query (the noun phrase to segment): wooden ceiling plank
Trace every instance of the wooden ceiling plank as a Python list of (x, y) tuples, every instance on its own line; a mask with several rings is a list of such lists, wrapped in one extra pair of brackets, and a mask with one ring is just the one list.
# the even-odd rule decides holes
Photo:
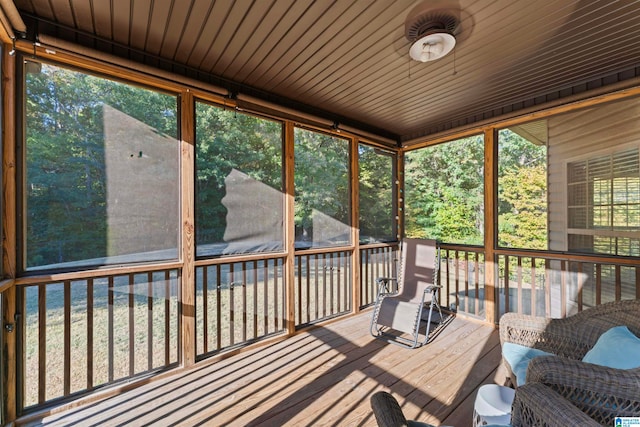
[(155, 1), (152, 8), (148, 34), (146, 42), (145, 51), (149, 52), (154, 55), (159, 55), (165, 37), (168, 33), (169, 18), (175, 5), (175, 0), (169, 1)]
[(107, 39), (112, 38), (112, 18), (111, 9), (113, 1), (97, 0), (93, 0), (92, 3), (93, 17), (95, 32), (99, 37)]
[(292, 53), (274, 66), (272, 78), (262, 83), (271, 90), (279, 92), (277, 88), (285, 82), (296, 80), (303, 77), (305, 72), (300, 69), (303, 65), (312, 69), (323, 64), (327, 56), (326, 52), (320, 52), (323, 46), (330, 44), (335, 48), (339, 48), (342, 43), (336, 41), (340, 35), (352, 32), (348, 24), (352, 22), (368, 8), (364, 6), (370, 6), (363, 2), (352, 4), (345, 2), (337, 2), (321, 16), (317, 19), (313, 26), (301, 36), (291, 48)]
[(234, 7), (230, 10), (222, 27), (229, 29), (229, 31), (221, 31), (212, 44), (210, 48), (201, 61), (200, 68), (225, 77), (224, 72), (230, 62), (234, 59), (238, 52), (242, 51), (248, 39), (248, 35), (253, 34), (256, 28), (273, 5), (273, 0), (260, 0), (253, 3), (249, 10), (243, 7), (239, 7), (238, 2), (234, 3)]
[(54, 9), (53, 5), (47, 0), (32, 0), (28, 3), (30, 3), (32, 12), (46, 19), (51, 20), (55, 20), (55, 16)]
[(266, 48), (265, 43), (267, 36), (277, 24), (282, 16), (282, 10), (291, 8), (296, 0), (277, 0), (277, 7), (271, 6), (263, 17), (251, 31), (245, 32), (246, 43), (237, 53), (225, 68), (217, 67), (222, 70), (221, 73), (224, 77), (237, 81), (242, 69), (244, 69), (254, 56), (260, 56), (264, 54)]
[(65, 2), (59, 2), (52, 5), (53, 13), (55, 17), (55, 22), (61, 22), (70, 27), (76, 27), (77, 23), (75, 21), (70, 1)]
[(143, 50), (145, 46), (147, 35), (149, 31), (149, 22), (151, 11), (151, 4), (153, 0), (132, 0), (131, 25), (131, 29), (130, 45), (135, 49)]
[(281, 45), (283, 41), (293, 25), (304, 15), (309, 6), (307, 2), (298, 1), (294, 1), (286, 10), (279, 19), (275, 19), (267, 24), (271, 24), (270, 30), (264, 33), (264, 40), (258, 50), (258, 54), (252, 56), (244, 63), (242, 68), (235, 72), (237, 82), (249, 84), (249, 78), (258, 72), (266, 58), (270, 57), (277, 46)]
[[(91, 0), (70, 0), (72, 10), (74, 17), (75, 22), (79, 30), (90, 33), (94, 33), (94, 21), (92, 8), (91, 4)], [(38, 13), (39, 17), (40, 15), (39, 11)]]
[(167, 33), (165, 34), (160, 51), (160, 56), (167, 59), (175, 60), (176, 53), (181, 39), (180, 35), (183, 33), (184, 29), (187, 25), (189, 13), (193, 5), (193, 0), (188, 1), (184, 0), (178, 0), (179, 6), (175, 1), (171, 1), (174, 5), (166, 28)]
[(187, 20), (187, 24), (183, 29), (180, 38), (181, 39), (175, 56), (175, 61), (191, 66), (195, 66), (192, 57), (200, 51), (207, 49), (211, 42), (211, 38), (215, 36), (219, 30), (219, 23), (230, 5), (228, 0), (217, 0), (213, 2), (205, 0), (195, 0), (193, 4)]
[[(345, 31), (350, 33), (348, 37), (340, 37), (344, 41), (324, 59), (322, 63), (306, 73), (303, 78), (296, 82), (296, 93), (300, 93), (301, 97), (313, 96), (319, 86), (331, 87), (339, 81), (339, 76), (345, 75), (345, 68), (350, 68), (353, 62), (360, 64), (362, 59), (368, 56), (367, 49), (362, 47), (379, 43), (385, 43), (401, 33), (400, 27), (404, 28), (405, 10), (399, 15), (393, 16), (392, 10), (387, 9), (390, 5), (387, 1), (376, 2), (376, 7), (367, 8), (367, 14), (371, 14), (370, 18), (365, 25), (359, 28), (350, 28)], [(372, 60), (371, 66), (375, 68), (381, 62)], [(293, 88), (287, 88), (288, 92)], [(348, 62), (345, 58), (349, 58)]]
[(128, 45), (130, 41), (131, 21), (132, 10), (131, 3), (132, 0), (119, 0), (116, 5), (114, 1), (112, 12), (113, 17), (112, 22), (112, 26), (113, 38), (116, 42), (124, 45)]
[[(278, 62), (285, 60), (288, 55), (297, 54), (297, 52), (292, 51), (292, 46), (311, 28), (312, 28), (318, 17), (323, 15), (331, 7), (334, 1), (324, 0), (311, 3), (300, 18), (292, 24), (279, 42), (268, 54), (261, 63), (259, 68), (254, 70), (245, 80), (249, 85), (262, 87), (261, 82), (269, 80), (276, 72), (274, 69)], [(283, 23), (287, 26), (291, 23)], [(269, 90), (265, 86), (264, 90)]]

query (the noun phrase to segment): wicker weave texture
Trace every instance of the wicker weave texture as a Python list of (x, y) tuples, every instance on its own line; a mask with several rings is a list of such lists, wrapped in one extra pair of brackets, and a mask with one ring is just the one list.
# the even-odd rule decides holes
[[(537, 383), (546, 385), (598, 423), (604, 425), (612, 425), (616, 416), (640, 416), (640, 368), (624, 370), (609, 368), (580, 361), (588, 350), (592, 348), (602, 333), (615, 326), (626, 325), (636, 336), (640, 336), (640, 300), (630, 300), (608, 303), (585, 310), (566, 319), (544, 319), (510, 313), (504, 315), (500, 321), (500, 333), (501, 343), (510, 342), (535, 348), (556, 354), (561, 357), (548, 356), (535, 358), (530, 362), (527, 373), (527, 384)], [(611, 349), (611, 351), (624, 351), (624, 349)], [(510, 368), (506, 362), (505, 367)]]

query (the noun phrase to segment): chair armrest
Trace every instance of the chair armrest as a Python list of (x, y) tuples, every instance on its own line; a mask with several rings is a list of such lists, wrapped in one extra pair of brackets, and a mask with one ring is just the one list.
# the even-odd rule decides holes
[(514, 401), (512, 406), (511, 425), (515, 427), (541, 426), (556, 427), (595, 427), (601, 425), (556, 392), (541, 384), (524, 384), (516, 390)]
[(375, 280), (378, 285), (378, 296), (396, 294), (397, 292), (391, 290), (389, 286), (391, 282), (397, 282), (396, 278), (383, 277), (379, 277)]
[[(540, 383), (554, 390), (581, 410), (587, 413), (597, 421), (604, 424), (613, 425), (613, 421), (616, 416), (637, 416), (640, 412), (640, 368), (630, 369), (616, 369), (575, 360), (566, 359), (561, 357), (545, 356), (532, 359), (528, 367), (526, 380), (527, 384), (534, 383)], [(625, 351), (622, 349), (612, 349), (612, 351)]]
[(379, 427), (390, 427), (405, 426), (407, 425), (407, 421), (398, 403), (392, 395), (384, 391), (380, 391), (373, 394), (370, 399), (370, 403), (376, 420)]

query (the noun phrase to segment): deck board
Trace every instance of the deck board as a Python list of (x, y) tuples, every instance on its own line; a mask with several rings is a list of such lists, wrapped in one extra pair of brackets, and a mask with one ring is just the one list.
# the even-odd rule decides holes
[(379, 390), (386, 390), (396, 396), (407, 417), (439, 425), (470, 426), (476, 390), (480, 385), (493, 382), (503, 383), (505, 374), (499, 366), (500, 352), (498, 333), (492, 326), (473, 320), (455, 318), (432, 342), (416, 350), (404, 349), (373, 338), (367, 333), (370, 312), (366, 312), (302, 332), (287, 340), (254, 348), (214, 363), (204, 363), (112, 397), (70, 410), (50, 415), (28, 425), (151, 425), (312, 426), (376, 426), (369, 403), (369, 396)]

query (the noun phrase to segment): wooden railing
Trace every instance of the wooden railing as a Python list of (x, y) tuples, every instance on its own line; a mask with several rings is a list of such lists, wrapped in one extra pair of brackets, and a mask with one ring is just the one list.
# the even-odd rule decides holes
[(480, 247), (444, 244), (441, 247), (440, 283), (443, 287), (440, 296), (441, 305), (465, 314), (481, 318), (485, 318), (484, 289), (484, 273), (485, 269), (484, 260), (484, 249)]
[(174, 365), (179, 362), (179, 324), (178, 297), (180, 289), (180, 277), (178, 268), (130, 272), (121, 274), (99, 275), (94, 272), (84, 277), (77, 273), (66, 279), (62, 275), (52, 280), (32, 281), (23, 278), (17, 288), (18, 310), (21, 315), (18, 322), (19, 349), (20, 407), (24, 408), (54, 401), (79, 393), (90, 391), (102, 386), (123, 381)]
[[(640, 298), (640, 268), (637, 259), (620, 257), (575, 254), (547, 251), (532, 251), (502, 249), (495, 251), (498, 275), (495, 290), (496, 320), (507, 311), (546, 317), (565, 317), (587, 308), (611, 301)], [(441, 274), (440, 279), (443, 289), (441, 296), (441, 304), (472, 317), (486, 318), (484, 249), (479, 247), (444, 244), (441, 247)]]
[(295, 325), (299, 327), (350, 312), (352, 308), (351, 250), (336, 250), (306, 250), (296, 252), (295, 261)]
[(556, 252), (540, 251), (531, 251), (499, 250), (498, 257), (500, 276), (497, 290), (499, 314), (510, 311), (548, 317), (565, 317), (587, 308), (611, 301), (640, 298), (640, 268), (637, 259), (605, 256), (568, 254)]
[(198, 262), (196, 269), (196, 334), (197, 356), (201, 358), (218, 351), (247, 343), (283, 331), (285, 327), (285, 287), (283, 277), (284, 257), (261, 259), (250, 259), (237, 262), (220, 259)]
[(378, 290), (375, 282), (378, 277), (397, 277), (397, 271), (399, 259), (399, 248), (398, 244), (379, 244), (377, 245), (360, 246), (360, 307), (362, 308), (374, 303)]

